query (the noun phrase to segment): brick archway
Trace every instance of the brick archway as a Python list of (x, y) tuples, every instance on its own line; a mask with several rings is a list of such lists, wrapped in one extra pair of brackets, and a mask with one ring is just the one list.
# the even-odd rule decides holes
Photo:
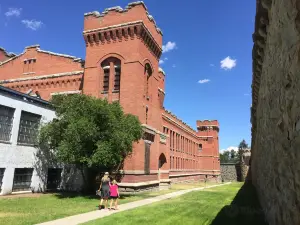
[(167, 161), (164, 153), (161, 153), (159, 157), (159, 169), (164, 169), (164, 168), (167, 164), (166, 165)]

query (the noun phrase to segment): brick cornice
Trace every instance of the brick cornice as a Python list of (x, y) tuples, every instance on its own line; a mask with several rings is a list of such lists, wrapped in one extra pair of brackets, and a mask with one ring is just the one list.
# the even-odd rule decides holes
[(141, 20), (120, 24), (104, 27), (96, 29), (86, 30), (83, 33), (84, 39), (87, 46), (91, 46), (101, 44), (137, 38), (142, 40), (157, 59), (159, 59), (162, 53), (162, 49), (156, 41), (142, 20)]
[(78, 75), (83, 75), (84, 71), (75, 71), (71, 72), (61, 73), (56, 74), (44, 75), (32, 77), (19, 78), (6, 80), (0, 80), (0, 84), (16, 83), (20, 82), (36, 80), (41, 80), (57, 78), (62, 77)]
[[(162, 113), (163, 118), (172, 123), (181, 129), (188, 133), (194, 137), (198, 139), (201, 137), (197, 135), (188, 129), (192, 129), (190, 127), (186, 128), (188, 127), (185, 127), (179, 123), (177, 121), (166, 114)], [(196, 132), (195, 130), (194, 132)]]

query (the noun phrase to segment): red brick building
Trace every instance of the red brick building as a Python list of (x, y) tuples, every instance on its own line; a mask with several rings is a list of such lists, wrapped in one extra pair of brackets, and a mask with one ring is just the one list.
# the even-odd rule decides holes
[(49, 100), (52, 95), (65, 93), (66, 94), (80, 93), (108, 99), (110, 101), (119, 101), (125, 112), (137, 115), (145, 128), (145, 139), (135, 144), (132, 156), (127, 158), (122, 172), (123, 176), (121, 186), (125, 188), (138, 188), (168, 184), (171, 180), (176, 181), (194, 179), (200, 180), (207, 176), (208, 178), (217, 177), (220, 173), (218, 136), (219, 128), (218, 121), (212, 120), (197, 121), (197, 131), (194, 130), (170, 112), (164, 109), (163, 105), (165, 96), (164, 87), (166, 76), (163, 70), (159, 66), (159, 60), (162, 53), (162, 33), (142, 1), (129, 4), (125, 9), (117, 7), (107, 9), (102, 13), (97, 12), (85, 13), (84, 18), (84, 28), (83, 35), (86, 45), (86, 61), (75, 57), (42, 50), (38, 45), (26, 47), (24, 52), (0, 63), (0, 84), (22, 92), (29, 92), (40, 95), (44, 99)]

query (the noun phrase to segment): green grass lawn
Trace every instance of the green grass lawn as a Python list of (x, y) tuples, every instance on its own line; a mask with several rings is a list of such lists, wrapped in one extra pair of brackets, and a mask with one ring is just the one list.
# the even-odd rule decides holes
[[(108, 217), (86, 223), (85, 225), (106, 225), (110, 224), (133, 225), (143, 224), (144, 225), (150, 224), (165, 225), (190, 225), (228, 225), (257, 225), (264, 224), (262, 215), (258, 216), (254, 213), (254, 210), (258, 210), (259, 204), (257, 204), (256, 195), (251, 185), (248, 189), (242, 188), (243, 183), (233, 183), (233, 184), (189, 193), (173, 199), (168, 200), (131, 210), (118, 213)], [(236, 208), (241, 211), (237, 212), (239, 213), (230, 211), (226, 206), (233, 203), (237, 203)], [(244, 211), (247, 207), (248, 211)]]
[[(0, 197), (0, 224), (11, 225), (30, 225), (64, 217), (96, 210), (99, 204), (99, 200), (94, 196), (81, 196), (75, 195), (53, 194), (47, 194), (36, 197), (6, 198)], [(155, 196), (185, 189), (204, 186), (204, 183), (194, 183), (192, 184), (174, 184), (171, 189), (157, 192), (146, 192), (131, 196), (121, 196), (119, 203), (122, 204)]]

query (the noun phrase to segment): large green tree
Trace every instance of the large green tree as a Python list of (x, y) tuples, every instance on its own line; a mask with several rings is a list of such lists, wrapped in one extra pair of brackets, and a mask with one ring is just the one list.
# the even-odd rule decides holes
[(98, 168), (103, 167), (116, 169), (121, 163), (132, 151), (132, 144), (142, 138), (143, 130), (141, 124), (136, 116), (124, 113), (119, 103), (109, 103), (105, 100), (99, 99), (84, 95), (57, 95), (52, 100), (52, 104), (56, 111), (56, 118), (51, 122), (42, 127), (40, 133), (39, 144), (47, 147), (53, 151), (56, 158), (61, 162), (69, 164), (73, 164), (83, 171), (87, 168)]

